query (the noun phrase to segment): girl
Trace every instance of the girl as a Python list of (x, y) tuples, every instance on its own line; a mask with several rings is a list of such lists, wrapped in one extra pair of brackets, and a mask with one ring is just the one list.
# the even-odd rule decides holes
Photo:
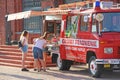
[[(42, 65), (44, 71), (46, 71), (46, 66), (43, 56), (43, 50), (47, 43), (45, 39), (45, 38), (47, 35), (46, 31), (44, 34), (44, 35), (38, 38), (34, 39), (33, 53), (35, 65), (37, 65), (38, 71), (38, 72), (42, 69), (41, 66)], [(41, 64), (41, 65), (40, 66), (40, 64)]]
[(24, 31), (23, 31), (20, 37), (20, 40), (23, 46), (23, 47), (20, 48), (22, 52), (22, 67), (21, 71), (29, 71), (29, 70), (25, 68), (25, 62), (28, 50), (28, 40), (29, 34), (26, 30)]

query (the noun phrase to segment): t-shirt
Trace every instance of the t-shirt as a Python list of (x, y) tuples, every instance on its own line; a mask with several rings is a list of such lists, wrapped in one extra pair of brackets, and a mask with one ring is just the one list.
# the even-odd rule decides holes
[(24, 45), (28, 45), (28, 41), (26, 37), (23, 36), (20, 40), (23, 44), (24, 39), (25, 40)]
[(38, 38), (34, 40), (34, 44), (35, 42), (34, 47), (36, 47), (42, 49), (43, 49), (43, 47), (46, 42), (46, 40), (44, 39), (40, 39)]

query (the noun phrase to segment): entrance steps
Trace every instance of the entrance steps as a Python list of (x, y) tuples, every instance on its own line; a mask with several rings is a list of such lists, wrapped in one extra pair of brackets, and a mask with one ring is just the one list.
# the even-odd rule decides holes
[[(22, 55), (21, 50), (17, 47), (19, 46), (13, 45), (0, 45), (0, 65), (11, 66), (15, 67), (19, 67), (23, 66), (21, 65), (22, 59)], [(33, 68), (34, 59), (33, 58), (32, 50), (32, 46), (30, 45), (28, 50), (26, 62), (26, 66), (29, 68)], [(48, 56), (47, 57), (46, 65), (49, 66), (55, 66), (55, 64), (52, 64), (51, 58), (52, 57)]]

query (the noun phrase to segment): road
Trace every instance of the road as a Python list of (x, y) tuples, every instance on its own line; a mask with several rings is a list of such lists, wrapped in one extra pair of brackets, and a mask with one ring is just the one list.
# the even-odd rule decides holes
[(120, 80), (120, 72), (104, 71), (104, 74), (100, 77), (102, 78), (95, 78), (91, 77), (86, 66), (72, 66), (70, 70), (71, 71), (59, 71), (57, 67), (49, 67), (49, 71), (48, 69), (47, 72), (42, 72), (44, 71), (38, 72), (33, 71), (33, 69), (29, 69), (31, 70), (29, 72), (25, 72), (19, 71), (22, 69), (13, 67), (1, 66), (0, 64), (0, 80)]

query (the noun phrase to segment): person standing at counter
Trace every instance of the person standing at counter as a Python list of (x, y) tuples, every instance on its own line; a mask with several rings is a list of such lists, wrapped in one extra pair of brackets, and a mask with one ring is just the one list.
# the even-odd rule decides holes
[[(38, 72), (41, 71), (42, 68), (43, 66), (43, 70), (46, 71), (46, 66), (43, 56), (43, 50), (47, 43), (45, 39), (47, 35), (46, 31), (44, 34), (44, 35), (38, 38), (34, 39), (34, 43), (33, 50), (34, 62), (36, 63), (33, 63), (37, 66), (38, 70), (37, 68)], [(42, 65), (42, 67), (40, 66)]]

